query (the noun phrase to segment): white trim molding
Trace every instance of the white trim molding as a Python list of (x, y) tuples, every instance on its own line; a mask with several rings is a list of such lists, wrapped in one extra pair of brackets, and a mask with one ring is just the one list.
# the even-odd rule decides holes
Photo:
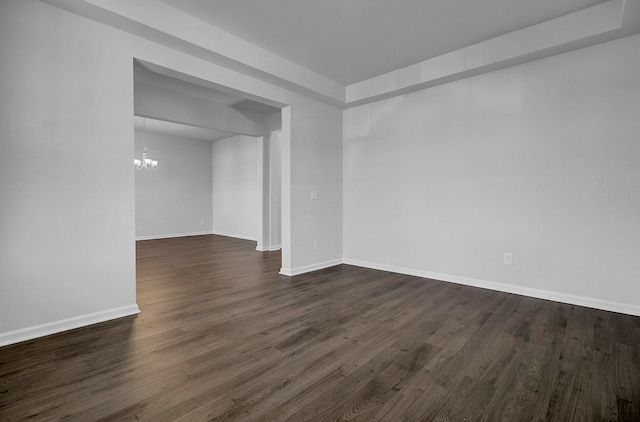
[(283, 246), (279, 245), (268, 247), (260, 247), (259, 245), (257, 246), (256, 247), (256, 251), (262, 251), (260, 252), (270, 251), (274, 251), (281, 250)]
[(345, 258), (344, 264), (408, 275), (416, 276), (441, 281), (448, 282), (497, 291), (575, 305), (632, 315), (640, 316), (640, 307), (635, 305), (608, 301), (594, 298), (567, 294), (563, 293), (506, 284), (484, 280), (426, 271), (416, 269), (406, 268)]
[(140, 313), (139, 308), (137, 304), (121, 307), (79, 316), (60, 320), (35, 326), (20, 329), (3, 333), (0, 333), (0, 347), (21, 342), (82, 327), (123, 317), (134, 315)]
[(174, 234), (166, 234), (146, 236), (137, 236), (135, 241), (144, 240), (150, 240), (170, 238), (185, 237), (192, 236), (209, 235), (216, 234), (208, 230), (203, 232), (178, 233)]
[(342, 264), (344, 260), (340, 259), (332, 260), (310, 265), (296, 268), (281, 268), (279, 274), (287, 276), (294, 276), (327, 268)]
[(211, 234), (228, 237), (247, 240), (254, 241), (258, 242), (257, 241), (257, 237), (255, 236), (251, 236), (236, 234), (224, 232), (216, 231), (214, 230)]

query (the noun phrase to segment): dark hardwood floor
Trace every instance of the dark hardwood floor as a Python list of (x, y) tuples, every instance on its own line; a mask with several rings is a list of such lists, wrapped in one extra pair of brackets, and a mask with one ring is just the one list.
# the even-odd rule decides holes
[(215, 236), (194, 237), (138, 242), (138, 301), (142, 314), (0, 348), (0, 421), (136, 421), (203, 421), (207, 420), (290, 421), (640, 421), (640, 318), (636, 317), (345, 265), (291, 278), (278, 275), (281, 254), (255, 252), (253, 242)]

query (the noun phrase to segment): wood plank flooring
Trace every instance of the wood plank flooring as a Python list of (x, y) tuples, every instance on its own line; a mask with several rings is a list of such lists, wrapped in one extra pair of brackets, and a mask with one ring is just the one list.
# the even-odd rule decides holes
[(430, 280), (343, 265), (291, 278), (278, 275), (281, 254), (255, 252), (255, 243), (213, 235), (137, 242), (138, 300), (142, 314), (0, 348), (0, 421), (11, 421), (397, 421), (640, 421), (640, 318)]

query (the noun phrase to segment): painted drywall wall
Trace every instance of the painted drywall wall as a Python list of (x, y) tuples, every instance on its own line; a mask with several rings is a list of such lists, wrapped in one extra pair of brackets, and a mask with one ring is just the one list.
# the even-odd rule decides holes
[[(276, 130), (257, 138), (258, 158), (258, 184), (261, 195), (259, 201), (260, 203), (257, 228), (257, 241), (256, 250), (263, 251), (273, 251), (281, 248), (280, 222), (281, 198), (281, 149), (278, 138), (280, 130)], [(280, 112), (276, 117), (280, 118)]]
[[(134, 85), (134, 108), (136, 115), (144, 116), (179, 123), (226, 132), (258, 136), (265, 132), (268, 124), (268, 117), (262, 114), (218, 103), (207, 97), (207, 92), (204, 88), (198, 96), (175, 87), (165, 87), (161, 85), (165, 79), (160, 79), (151, 83), (145, 80), (143, 76), (137, 76)], [(136, 66), (134, 75), (140, 75), (139, 67)]]
[(0, 279), (0, 345), (137, 312), (135, 296), (134, 202), (133, 167), (133, 103), (131, 54), (127, 49), (124, 37), (99, 25), (82, 23), (77, 17), (36, 1), (2, 1), (0, 5), (0, 96)]
[[(291, 155), (289, 162), (284, 162), (283, 166), (290, 165), (291, 177), (290, 195), (292, 214), (290, 218), (292, 238), (291, 244), (292, 264), (290, 268), (283, 267), (282, 273), (289, 275), (301, 273), (342, 263), (342, 199), (336, 195), (342, 195), (342, 111), (320, 103), (310, 103), (303, 107), (291, 107), (291, 141), (289, 147)], [(286, 137), (281, 140), (284, 150), (289, 146)], [(312, 191), (317, 192), (317, 199), (312, 199)], [(314, 250), (314, 241), (317, 241), (318, 248)], [(284, 159), (288, 158), (283, 154)]]
[(148, 239), (212, 233), (212, 164), (211, 159), (212, 143), (208, 141), (180, 138), (147, 132), (135, 131), (135, 157), (141, 157), (143, 146), (143, 136), (148, 150), (148, 156), (160, 162), (158, 169), (151, 171), (136, 171), (135, 180), (135, 203), (136, 239)]
[(280, 249), (282, 245), (281, 236), (281, 199), (282, 195), (281, 191), (282, 179), (281, 155), (282, 147), (280, 139), (280, 130), (271, 132), (270, 141), (270, 176), (269, 181), (270, 185), (269, 224), (269, 228), (268, 243), (269, 249), (274, 250)]
[[(0, 63), (1, 124), (0, 191), (1, 214), (0, 259), (0, 345), (137, 312), (135, 301), (135, 187), (133, 113), (133, 58), (138, 58), (178, 73), (226, 87), (232, 92), (249, 92), (252, 99), (287, 105), (282, 133), (283, 208), (283, 268), (293, 270), (339, 261), (342, 256), (341, 111), (224, 67), (92, 21), (36, 0), (7, 0), (0, 3), (0, 46), (4, 58)], [(309, 192), (319, 179), (322, 202), (312, 209), (307, 206)], [(322, 232), (321, 254), (315, 253), (310, 247), (315, 232)], [(305, 230), (290, 229), (293, 222)], [(301, 244), (305, 250), (294, 251)]]
[(213, 233), (222, 235), (253, 240), (257, 239), (258, 222), (260, 206), (260, 193), (258, 181), (258, 138), (249, 136), (239, 135), (212, 143), (212, 196)]
[[(346, 262), (554, 299), (640, 315), (640, 242), (640, 135), (640, 36), (634, 36), (344, 111), (344, 253)], [(503, 253), (512, 253), (513, 265), (503, 265)]]

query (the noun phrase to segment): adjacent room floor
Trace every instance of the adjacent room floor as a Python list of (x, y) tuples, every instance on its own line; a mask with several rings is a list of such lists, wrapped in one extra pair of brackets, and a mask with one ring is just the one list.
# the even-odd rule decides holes
[(137, 242), (137, 292), (142, 314), (0, 348), (0, 420), (5, 421), (130, 421), (194, 421), (217, 420), (276, 421), (522, 421), (527, 420), (574, 421), (640, 421), (640, 318), (636, 317), (425, 279), (343, 265), (293, 278), (279, 276), (280, 253), (254, 251), (256, 243), (212, 235)]

